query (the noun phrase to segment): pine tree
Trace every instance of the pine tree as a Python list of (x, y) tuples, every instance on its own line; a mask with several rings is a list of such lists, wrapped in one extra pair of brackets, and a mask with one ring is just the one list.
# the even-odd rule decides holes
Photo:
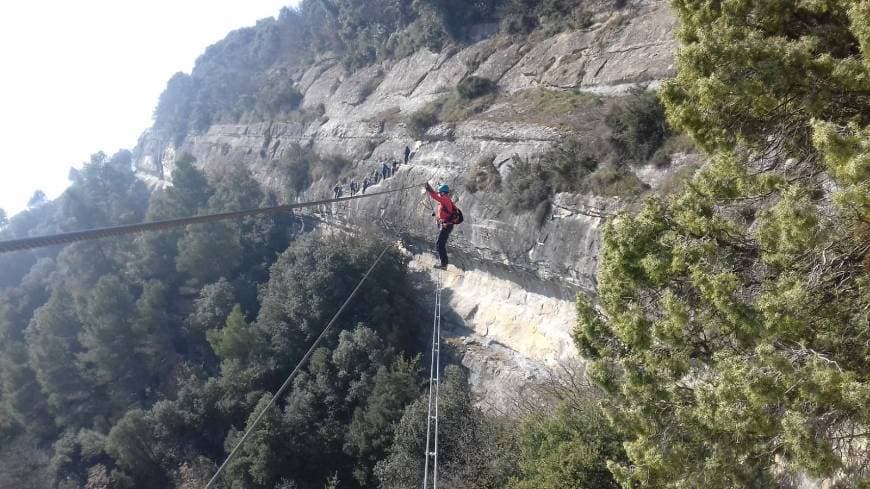
[[(709, 164), (675, 198), (649, 200), (637, 214), (623, 214), (606, 225), (599, 276), (598, 307), (579, 299), (576, 341), (583, 355), (591, 359), (590, 374), (610, 393), (613, 424), (626, 439), (627, 463), (610, 465), (622, 485), (727, 487), (773, 485), (781, 475), (804, 472), (816, 477), (839, 477), (848, 485), (866, 480), (867, 433), (850, 427), (870, 425), (866, 309), (870, 303), (866, 270), (868, 165), (866, 137), (870, 114), (867, 41), (868, 10), (856, 2), (772, 4), (760, 2), (703, 3), (675, 2), (681, 21), (677, 77), (665, 84), (662, 93), (669, 120), (711, 154)], [(785, 466), (778, 476), (770, 467)]]

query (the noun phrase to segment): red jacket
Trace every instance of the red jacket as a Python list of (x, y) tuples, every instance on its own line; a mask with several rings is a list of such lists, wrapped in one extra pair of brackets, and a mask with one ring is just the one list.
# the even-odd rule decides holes
[(430, 198), (438, 202), (438, 207), (436, 213), (436, 215), (441, 223), (447, 223), (454, 209), (454, 204), (448, 195), (441, 195), (431, 188), (427, 188), (427, 192)]

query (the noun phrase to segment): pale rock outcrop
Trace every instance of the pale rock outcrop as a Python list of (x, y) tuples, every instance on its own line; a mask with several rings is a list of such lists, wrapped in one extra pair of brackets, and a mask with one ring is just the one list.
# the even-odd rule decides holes
[[(454, 339), (465, 346), (464, 363), (471, 368), (475, 389), (491, 403), (506, 403), (511, 394), (493, 386), (516, 388), (555, 361), (576, 355), (569, 335), (574, 324), (574, 297), (577, 292), (593, 292), (603, 219), (622, 205), (613, 199), (567, 194), (556, 195), (550, 210), (542, 216), (508, 211), (502, 192), (469, 192), (462, 186), (470, 167), (485, 157), (505, 176), (514, 157), (535, 158), (569, 136), (584, 137), (582, 121), (572, 129), (559, 124), (492, 117), (498, 107), (456, 123), (437, 125), (429, 129), (423, 141), (413, 142), (403, 121), (410, 115), (455, 89), (458, 81), (471, 74), (495, 81), (503, 95), (534, 88), (618, 94), (630, 87), (653, 85), (673, 74), (675, 17), (664, 1), (652, 1), (630, 10), (597, 13), (598, 24), (587, 30), (559, 34), (543, 40), (510, 44), (490, 37), (463, 48), (436, 53), (423, 50), (401, 60), (380, 63), (349, 74), (337, 60), (322, 60), (295, 75), (296, 86), (303, 92), (306, 117), (298, 120), (213, 125), (205, 133), (189, 135), (178, 147), (150, 132), (144, 133), (135, 152), (137, 171), (159, 181), (169, 178), (176, 155), (189, 152), (212, 172), (227, 164), (249, 165), (256, 177), (286, 201), (293, 197), (283, 185), (281, 163), (296, 144), (327, 154), (342, 155), (354, 162), (347, 175), (357, 178), (371, 171), (379, 158), (400, 158), (406, 144), (416, 148), (411, 165), (369, 191), (419, 184), (425, 180), (449, 182), (467, 219), (451, 236), (451, 251), (462, 272), (450, 279), (448, 304), (461, 328)], [(431, 217), (419, 193), (404, 192), (381, 199), (360, 199), (333, 207), (328, 218), (358, 226), (375, 221), (389, 223), (421, 252), (430, 250), (435, 233)], [(327, 197), (334, 182), (318, 180), (300, 199)], [(652, 182), (663, 179), (651, 168), (641, 177)]]

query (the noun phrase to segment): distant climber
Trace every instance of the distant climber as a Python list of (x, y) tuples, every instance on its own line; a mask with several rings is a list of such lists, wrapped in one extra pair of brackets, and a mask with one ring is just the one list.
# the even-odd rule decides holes
[(427, 182), (424, 187), (430, 198), (438, 202), (438, 206), (435, 214), (439, 227), (439, 233), (436, 245), (440, 260), (440, 266), (435, 267), (446, 271), (448, 263), (448, 258), (446, 248), (446, 243), (454, 225), (462, 222), (461, 213), (449, 196), (449, 185), (441, 183), (437, 188), (437, 193)]
[(393, 160), (392, 163), (392, 174), (395, 175), (398, 171), (399, 167), (399, 163), (398, 160)]
[(382, 161), (381, 164), (381, 171), (382, 177), (384, 180), (388, 178), (390, 169), (386, 161)]
[(334, 198), (338, 198), (341, 197), (342, 189), (340, 184), (338, 183), (334, 186), (333, 190), (334, 194)]
[(370, 179), (368, 176), (364, 178), (362, 184), (362, 194), (366, 194), (365, 193), (367, 189), (370, 185)]
[(404, 164), (408, 164), (410, 157), (411, 151), (410, 147), (406, 145), (405, 149), (404, 150)]
[(358, 189), (358, 186), (355, 180), (351, 180), (350, 185), (350, 194), (351, 196), (355, 195)]

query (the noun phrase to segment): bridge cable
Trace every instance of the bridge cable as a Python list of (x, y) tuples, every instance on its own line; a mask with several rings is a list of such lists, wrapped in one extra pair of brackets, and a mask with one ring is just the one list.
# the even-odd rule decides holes
[(283, 213), (296, 209), (314, 207), (321, 205), (389, 194), (414, 188), (417, 186), (407, 186), (402, 188), (352, 196), (268, 207), (205, 215), (101, 228), (3, 241), (0, 241), (0, 253), (33, 249), (43, 247), (131, 234), (182, 227), (189, 225), (232, 219), (238, 219), (263, 214)]

